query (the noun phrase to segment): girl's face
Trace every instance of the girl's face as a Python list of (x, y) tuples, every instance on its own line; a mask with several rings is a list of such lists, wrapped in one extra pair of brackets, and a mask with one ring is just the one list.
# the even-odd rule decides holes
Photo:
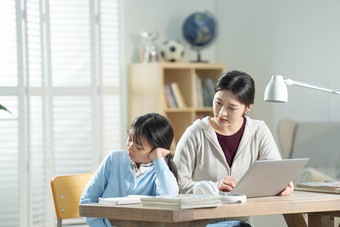
[(127, 147), (129, 156), (131, 160), (137, 164), (146, 163), (150, 163), (151, 161), (149, 157), (149, 155), (152, 150), (152, 148), (148, 142), (143, 138), (142, 137), (141, 143), (140, 145), (135, 143), (132, 139), (134, 134), (134, 130), (130, 130), (129, 133), (129, 135), (127, 141)]
[(222, 127), (231, 125), (237, 123), (243, 123), (243, 117), (244, 113), (248, 112), (252, 107), (252, 103), (251, 105), (246, 107), (243, 103), (239, 102), (234, 95), (230, 90), (221, 90), (217, 92), (216, 92), (214, 96), (213, 105), (214, 119), (217, 124)]

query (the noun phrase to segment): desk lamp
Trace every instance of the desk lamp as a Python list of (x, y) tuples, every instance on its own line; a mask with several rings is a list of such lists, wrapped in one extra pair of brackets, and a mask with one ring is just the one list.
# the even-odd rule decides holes
[(299, 86), (327, 92), (335, 94), (340, 95), (340, 92), (338, 91), (333, 90), (316, 86), (312, 85), (302, 82), (296, 81), (289, 79), (284, 80), (282, 76), (280, 75), (273, 75), (266, 87), (264, 95), (264, 100), (270, 102), (286, 103), (288, 100), (288, 92), (286, 84), (287, 85), (295, 85)]

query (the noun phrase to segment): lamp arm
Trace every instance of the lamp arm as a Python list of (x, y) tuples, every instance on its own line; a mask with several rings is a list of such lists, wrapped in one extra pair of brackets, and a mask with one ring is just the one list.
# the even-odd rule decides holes
[(291, 80), (292, 79), (288, 79), (284, 81), (286, 84), (287, 85), (295, 85), (303, 87), (311, 88), (312, 89), (319, 90), (335, 94), (340, 95), (340, 92), (338, 91), (333, 90), (329, 89), (316, 86), (312, 85), (302, 82)]

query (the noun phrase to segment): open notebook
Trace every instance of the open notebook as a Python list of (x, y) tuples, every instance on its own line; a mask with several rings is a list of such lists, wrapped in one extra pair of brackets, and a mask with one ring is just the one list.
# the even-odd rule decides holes
[(101, 203), (115, 205), (122, 205), (133, 204), (137, 204), (141, 203), (141, 198), (145, 197), (149, 197), (150, 196), (140, 195), (129, 195), (125, 197), (120, 197), (102, 198), (100, 197), (98, 202)]

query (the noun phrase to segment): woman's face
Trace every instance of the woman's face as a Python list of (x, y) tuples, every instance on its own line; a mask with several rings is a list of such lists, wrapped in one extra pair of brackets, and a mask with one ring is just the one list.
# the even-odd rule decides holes
[(146, 163), (148, 163), (152, 161), (149, 159), (149, 155), (152, 150), (152, 148), (148, 142), (143, 138), (142, 137), (141, 143), (140, 145), (135, 143), (132, 139), (134, 134), (134, 130), (130, 130), (129, 133), (129, 135), (127, 141), (127, 147), (129, 156), (131, 160), (137, 164)]
[(229, 90), (221, 90), (217, 92), (216, 92), (214, 96), (213, 105), (214, 118), (216, 123), (220, 126), (222, 127), (237, 123), (239, 123), (243, 122), (243, 115), (251, 109), (252, 105), (251, 105), (247, 107), (242, 103), (237, 100), (233, 93)]

